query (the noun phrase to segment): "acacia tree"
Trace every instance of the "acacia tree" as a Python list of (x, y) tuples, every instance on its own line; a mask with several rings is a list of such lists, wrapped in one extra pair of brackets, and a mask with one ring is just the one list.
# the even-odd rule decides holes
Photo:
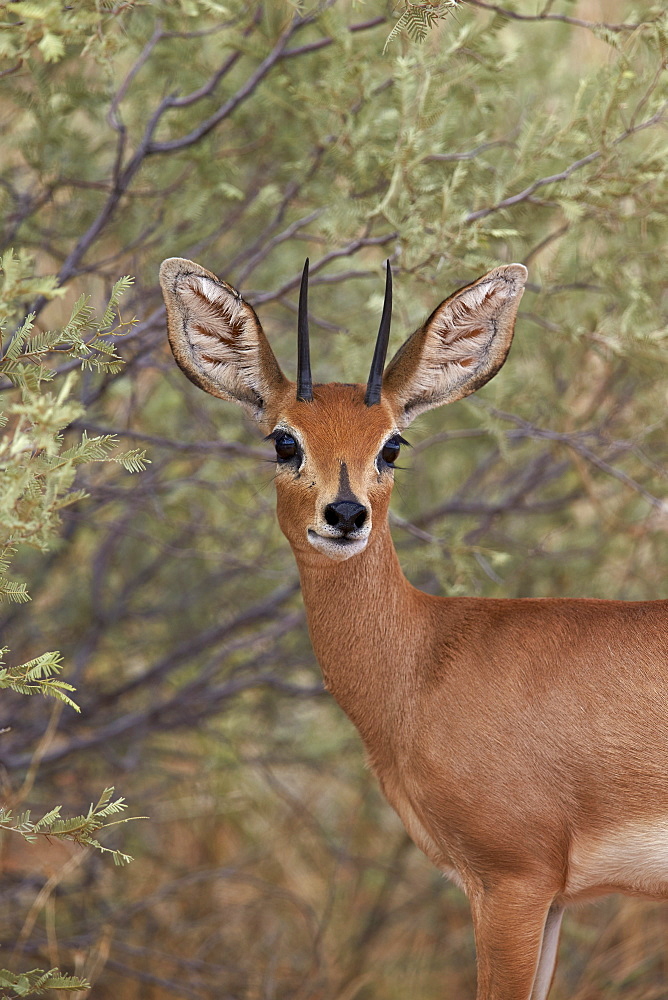
[[(37, 285), (24, 274), (16, 300), (35, 314), (35, 335), (64, 326), (80, 293), (101, 307), (120, 274), (137, 276), (122, 309), (138, 323), (107, 338), (125, 362), (123, 369), (83, 373), (62, 446), (113, 433), (130, 448), (148, 448), (152, 464), (138, 477), (115, 476), (108, 466), (81, 466), (69, 488), (89, 495), (62, 511), (61, 544), (46, 555), (25, 550), (13, 564), (34, 599), (1, 611), (3, 639), (21, 662), (59, 648), (83, 712), (63, 711), (42, 757), (29, 804), (83, 811), (101, 786), (114, 784), (153, 823), (125, 828), (117, 844), (137, 857), (132, 879), (109, 879), (94, 857), (22, 939), (20, 964), (69, 964), (94, 980), (97, 996), (341, 996), (402, 995), (414, 985), (424, 997), (471, 992), (473, 962), (462, 899), (441, 890), (367, 780), (354, 734), (325, 697), (306, 637), (295, 569), (274, 520), (269, 451), (228, 408), (185, 384), (167, 351), (156, 267), (165, 256), (193, 257), (234, 284), (259, 311), (286, 372), (292, 371), (297, 290), (303, 259), (310, 255), (314, 370), (317, 380), (364, 378), (382, 297), (382, 263), (389, 256), (395, 275), (395, 333), (398, 342), (450, 291), (500, 262), (522, 260), (531, 274), (509, 363), (479, 397), (421, 419), (407, 472), (398, 480), (393, 522), (401, 560), (417, 586), (446, 593), (644, 598), (665, 594), (665, 392), (660, 370), (665, 340), (665, 59), (668, 27), (662, 5), (605, 4), (608, 23), (598, 23), (594, 3), (549, 3), (539, 12), (471, 0), (439, 20), (390, 3), (182, 2), (7, 6), (1, 105), (13, 133), (0, 162), (3, 248), (33, 258)], [(563, 996), (591, 996), (623, 981), (643, 953), (648, 976), (629, 997), (662, 987), (661, 918), (650, 906), (640, 927), (615, 900), (606, 905), (612, 928), (623, 922), (627, 953), (603, 946), (584, 971), (565, 962)], [(44, 704), (24, 698), (0, 744), (3, 766), (17, 786), (47, 725)], [(23, 919), (19, 905), (5, 908), (0, 939), (15, 943)], [(392, 29), (404, 13), (427, 24), (423, 43)], [(51, 356), (56, 388), (69, 377), (74, 359)], [(24, 905), (24, 881), (9, 880), (5, 898)], [(20, 388), (4, 381), (5, 406), (14, 406)], [(572, 934), (586, 934), (587, 915), (571, 921)]]

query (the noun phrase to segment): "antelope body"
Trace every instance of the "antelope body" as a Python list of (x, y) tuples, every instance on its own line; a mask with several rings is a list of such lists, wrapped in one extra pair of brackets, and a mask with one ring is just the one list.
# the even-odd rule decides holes
[(359, 730), (375, 775), (413, 840), (442, 872), (456, 880), (469, 897), (475, 931), (478, 966), (477, 1000), (546, 1000), (553, 978), (561, 918), (566, 905), (612, 891), (668, 899), (668, 601), (634, 602), (555, 599), (505, 600), (433, 597), (412, 587), (402, 573), (390, 535), (387, 514), (401, 432), (419, 412), (465, 397), (490, 379), (506, 359), (527, 271), (521, 264), (499, 267), (444, 301), (383, 369), (389, 329), (391, 286), (389, 270), (383, 319), (368, 385), (311, 384), (307, 331), (307, 267), (301, 282), (298, 386), (283, 376), (254, 311), (234, 289), (195, 263), (174, 257), (161, 266), (172, 351), (185, 374), (206, 391), (244, 406), (277, 445), (277, 514), (297, 560), (312, 643), (329, 690)]

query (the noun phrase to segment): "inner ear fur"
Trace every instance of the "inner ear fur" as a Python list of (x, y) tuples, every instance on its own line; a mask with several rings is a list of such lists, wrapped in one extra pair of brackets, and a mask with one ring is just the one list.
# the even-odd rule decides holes
[(164, 261), (160, 269), (160, 280), (167, 311), (169, 341), (176, 361), (188, 378), (199, 387), (217, 397), (235, 402), (242, 406), (258, 421), (262, 421), (267, 401), (286, 387), (287, 381), (278, 364), (254, 311), (235, 289), (196, 263), (182, 258), (171, 258)]
[(495, 375), (504, 363), (511, 344), (517, 312), (527, 276), (526, 267), (517, 263), (499, 267), (456, 292), (438, 306), (426, 322), (404, 344), (395, 355), (385, 371), (382, 391), (403, 413), (404, 426), (423, 411), (458, 400), (474, 392)]

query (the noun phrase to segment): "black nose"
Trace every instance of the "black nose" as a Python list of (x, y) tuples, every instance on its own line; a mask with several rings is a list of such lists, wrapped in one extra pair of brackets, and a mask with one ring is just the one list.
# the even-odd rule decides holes
[(367, 511), (365, 507), (357, 502), (347, 501), (340, 501), (327, 505), (324, 511), (325, 519), (330, 526), (335, 527), (340, 530), (343, 534), (347, 534), (363, 526), (367, 517)]

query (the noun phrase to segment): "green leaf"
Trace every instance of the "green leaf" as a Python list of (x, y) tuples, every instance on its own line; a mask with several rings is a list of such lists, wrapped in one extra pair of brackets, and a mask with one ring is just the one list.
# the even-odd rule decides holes
[(53, 968), (47, 971), (36, 969), (26, 972), (16, 974), (4, 969), (0, 969), (0, 988), (12, 990), (12, 994), (3, 994), (1, 1000), (11, 1000), (18, 997), (33, 995), (43, 995), (49, 990), (69, 990), (90, 989), (90, 981), (63, 973), (58, 968)]
[[(7, 667), (0, 660), (0, 689), (8, 688), (18, 693), (29, 695), (40, 694), (46, 697), (53, 697), (79, 712), (80, 708), (69, 696), (68, 692), (72, 692), (76, 689), (71, 685), (54, 677), (62, 670), (62, 658), (60, 652), (47, 652), (19, 666)], [(5, 655), (8, 650), (5, 648), (0, 651), (0, 656)]]
[(46, 31), (37, 45), (47, 62), (57, 62), (63, 57), (65, 50), (63, 39), (59, 36)]

